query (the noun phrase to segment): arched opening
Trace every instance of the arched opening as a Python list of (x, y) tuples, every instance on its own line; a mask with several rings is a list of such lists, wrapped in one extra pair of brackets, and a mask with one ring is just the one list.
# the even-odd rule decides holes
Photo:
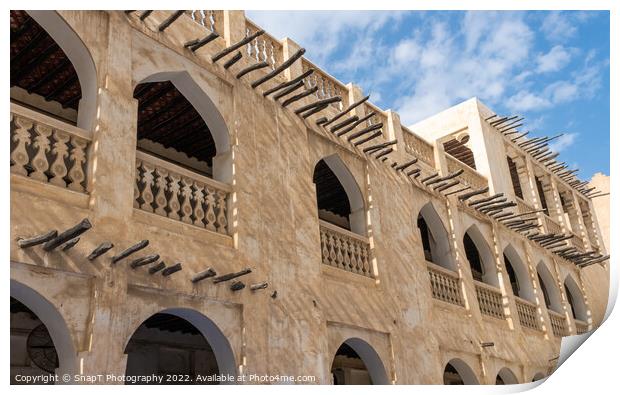
[(527, 267), (517, 252), (512, 245), (508, 245), (504, 250), (503, 255), (504, 262), (511, 285), (512, 290), (514, 295), (531, 302), (535, 302), (533, 289)]
[[(220, 382), (217, 375), (229, 375), (236, 376), (235, 362), (231, 347), (226, 338), (216, 325), (206, 317), (197, 311), (185, 309), (168, 309), (153, 315), (143, 322), (132, 335), (124, 350), (127, 355), (126, 375), (130, 377), (139, 377), (175, 375), (180, 379), (168, 384), (232, 384), (228, 381)], [(146, 384), (137, 380), (125, 384)]]
[(518, 380), (513, 372), (509, 369), (505, 367), (498, 372), (498, 373), (496, 377), (496, 381), (495, 384), (498, 385), (505, 385), (518, 384)]
[(571, 275), (568, 275), (564, 281), (564, 287), (569, 305), (570, 305), (573, 317), (575, 319), (582, 321), (587, 322), (587, 308), (582, 294), (580, 290), (578, 285)]
[(34, 290), (16, 281), (11, 280), (10, 304), (10, 350), (11, 384), (23, 384), (15, 381), (16, 375), (41, 377), (44, 381), (37, 384), (54, 384), (50, 376), (54, 374), (72, 374), (76, 372), (76, 352), (67, 327), (63, 318), (53, 305)]
[(467, 231), (463, 238), (463, 243), (466, 257), (471, 269), (473, 278), (478, 281), (497, 287), (499, 286), (493, 255), (490, 248), (481, 233), (474, 224)]
[(475, 385), (480, 384), (475, 374), (471, 368), (462, 360), (457, 358), (449, 361), (446, 365), (444, 369), (443, 376), (443, 381), (444, 385)]
[(332, 362), (331, 372), (334, 385), (366, 385), (371, 384), (382, 385), (389, 384), (385, 368), (380, 358), (374, 349), (368, 343), (361, 339), (357, 338), (351, 338), (344, 342), (338, 349)]
[(77, 35), (55, 11), (33, 11), (11, 10), (10, 16), (11, 42), (10, 47), (10, 101), (87, 130), (92, 130), (96, 113), (97, 87), (95, 66), (89, 52)]
[(544, 379), (546, 377), (544, 373), (540, 372), (537, 372), (532, 379), (532, 382), (538, 381)]
[(229, 133), (223, 118), (209, 97), (187, 72), (157, 73), (139, 83), (134, 90), (134, 97), (138, 102), (137, 149), (148, 154), (175, 164), (181, 167), (225, 183), (232, 182), (232, 161), (230, 151)]
[(320, 160), (314, 168), (313, 179), (316, 189), (318, 213), (319, 219), (366, 237), (366, 223), (364, 213), (364, 201), (360, 190), (355, 180), (345, 165), (337, 155), (331, 155)]
[(546, 265), (541, 261), (537, 266), (537, 275), (540, 286), (545, 302), (546, 307), (551, 310), (558, 313), (562, 312), (562, 303), (560, 294), (553, 277)]
[(425, 260), (451, 270), (455, 270), (455, 263), (451, 251), (449, 241), (449, 236), (438, 214), (430, 202), (421, 209), (417, 219), (417, 226), (421, 237)]

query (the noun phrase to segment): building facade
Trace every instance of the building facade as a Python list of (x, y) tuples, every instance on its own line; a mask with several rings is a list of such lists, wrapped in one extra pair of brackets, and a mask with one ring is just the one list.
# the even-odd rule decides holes
[(397, 113), (373, 106), (357, 85), (344, 85), (311, 63), (293, 40), (273, 38), (239, 11), (61, 11), (11, 11), (11, 380), (17, 383), (32, 375), (71, 374), (71, 382), (99, 375), (93, 382), (114, 384), (125, 374), (143, 381), (155, 373), (175, 381), (235, 383), (509, 384), (527, 382), (550, 375), (556, 364), (562, 337), (585, 333), (600, 324), (607, 304), (608, 261), (589, 193), (526, 147), (508, 131), (511, 124), (474, 98), (410, 127), (402, 126)]

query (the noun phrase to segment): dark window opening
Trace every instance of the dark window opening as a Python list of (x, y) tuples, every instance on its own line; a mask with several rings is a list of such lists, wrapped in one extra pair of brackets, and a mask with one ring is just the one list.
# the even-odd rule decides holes
[(504, 253), (503, 257), (507, 272), (511, 285), (512, 290), (514, 295), (516, 296), (520, 296), (519, 293), (520, 288), (519, 285), (517, 277), (511, 262), (510, 261), (508, 257)]
[(139, 84), (134, 91), (134, 98), (138, 100), (137, 148), (142, 151), (174, 163), (180, 166), (203, 174), (209, 177), (213, 177), (213, 159), (216, 154), (215, 142), (207, 124), (195, 108), (170, 81)]
[(473, 169), (476, 169), (476, 166), (473, 153), (470, 148), (465, 145), (469, 140), (469, 136), (464, 136), (461, 140), (453, 139), (448, 141), (444, 143), (444, 151), (452, 156), (461, 162), (465, 164)]
[(419, 230), (421, 237), (422, 243), (425, 259), (427, 261), (436, 263), (433, 259), (430, 240), (431, 236), (430, 231), (427, 224), (422, 215), (419, 215), (417, 221), (417, 226)]
[(473, 277), (476, 280), (482, 282), (483, 280), (484, 271), (482, 261), (478, 249), (473, 241), (470, 236), (466, 233), (463, 239), (464, 246), (467, 259), (470, 265)]
[(572, 294), (569, 288), (565, 283), (564, 286), (564, 287), (567, 298), (567, 300), (571, 308), (572, 315), (574, 319), (577, 319), (575, 311), (574, 299)]
[(456, 370), (452, 364), (448, 363), (444, 371), (443, 379), (444, 383), (444, 385), (464, 385), (464, 382), (457, 370)]
[(10, 71), (11, 101), (65, 122), (76, 125), (78, 105), (81, 98), (81, 88), (77, 74), (71, 62), (64, 52), (44, 28), (35, 21), (26, 11), (12, 10), (10, 14)]
[(343, 343), (337, 351), (332, 364), (331, 371), (334, 385), (356, 385), (373, 384), (364, 362), (362, 360), (355, 350), (345, 343)]
[(522, 199), (523, 199), (522, 187), (521, 186), (519, 175), (516, 164), (510, 157), (507, 157), (507, 160), (511, 178), (512, 183), (514, 192), (516, 196)]
[(542, 182), (538, 177), (535, 177), (535, 180), (537, 189), (541, 204), (542, 209), (543, 209), (545, 214), (549, 216), (549, 212), (548, 208), (545, 194)]
[(538, 279), (544, 299), (546, 307), (551, 310), (551, 304), (549, 295), (545, 284), (540, 275), (541, 274), (537, 274)]
[(350, 223), (349, 218), (351, 211), (349, 200), (344, 188), (336, 176), (324, 160), (320, 160), (317, 164), (314, 171), (313, 180), (316, 186), (317, 204), (319, 213), (319, 218), (334, 225), (350, 230)]

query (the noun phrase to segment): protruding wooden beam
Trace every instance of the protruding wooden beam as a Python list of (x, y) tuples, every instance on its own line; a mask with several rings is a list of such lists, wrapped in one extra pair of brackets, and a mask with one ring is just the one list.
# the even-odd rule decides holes
[(250, 35), (244, 38), (238, 42), (229, 46), (229, 47), (225, 48), (216, 54), (211, 57), (212, 62), (216, 62), (225, 56), (231, 53), (252, 41), (256, 38), (264, 33), (265, 31), (261, 29)]
[(322, 117), (318, 119), (317, 119), (315, 123), (316, 123), (317, 126), (320, 126), (326, 122), (327, 122), (327, 118), (326, 117)]
[[(335, 125), (330, 128), (330, 132), (334, 133), (338, 130), (359, 120), (359, 116), (353, 116)], [(327, 126), (327, 121), (322, 125)]]
[(415, 174), (419, 176), (419, 175), (421, 171), (422, 170), (418, 168), (416, 169), (415, 169), (406, 173), (406, 176), (410, 177), (410, 176)]
[(153, 254), (155, 255), (150, 255), (133, 260), (130, 264), (131, 268), (134, 269), (138, 268), (138, 267), (146, 265), (157, 261), (161, 257), (157, 254)]
[(283, 90), (277, 94), (272, 98), (276, 101), (277, 101), (281, 98), (287, 95), (304, 86), (304, 85), (303, 81), (299, 81), (299, 82)]
[(383, 127), (383, 123), (376, 123), (378, 124), (373, 124), (351, 135), (346, 138), (350, 142), (355, 139), (362, 136), (363, 135), (374, 131), (382, 128)]
[(264, 281), (265, 282), (256, 283), (251, 285), (250, 288), (251, 291), (255, 291), (265, 289), (268, 287), (268, 282)]
[(459, 169), (455, 172), (451, 173), (444, 177), (442, 177), (432, 180), (425, 182), (426, 186), (431, 185), (440, 182), (449, 180), (458, 176), (462, 174), (464, 171), (463, 169)]
[(67, 230), (63, 232), (54, 238), (46, 242), (43, 247), (43, 251), (52, 251), (57, 247), (89, 230), (93, 226), (87, 218), (86, 218), (81, 221), (81, 222)]
[(375, 157), (375, 159), (379, 159), (387, 155), (388, 155), (393, 152), (393, 148), (390, 147), (378, 153)]
[(112, 257), (112, 263), (114, 264), (121, 260), (142, 249), (148, 246), (149, 244), (149, 240), (143, 240), (138, 243), (130, 247), (123, 251), (119, 254)]
[(325, 125), (326, 126), (327, 126), (334, 122), (343, 116), (347, 114), (353, 109), (367, 101), (371, 95), (367, 95), (367, 96), (355, 102), (337, 114), (329, 120), (328, 121)]
[(213, 279), (213, 283), (218, 283), (230, 280), (250, 273), (253, 271), (249, 268), (234, 273), (230, 273), (217, 277)]
[(311, 95), (318, 91), (318, 86), (315, 86), (311, 88), (306, 90), (299, 94), (291, 97), (287, 99), (282, 103), (282, 107), (286, 107), (290, 104), (297, 101), (302, 99), (307, 96)]
[(189, 48), (192, 52), (195, 52), (200, 48), (218, 38), (220, 36), (216, 32), (212, 32), (205, 37), (201, 39), (197, 39), (186, 42), (184, 45), (185, 48)]
[(228, 60), (223, 66), (226, 70), (236, 63), (237, 62), (242, 58), (242, 54), (239, 50), (235, 55)]
[(412, 165), (418, 162), (418, 160), (419, 159), (415, 158), (414, 159), (396, 167), (395, 168), (396, 171), (403, 171)]
[(165, 263), (162, 261), (155, 265), (149, 268), (148, 272), (151, 276), (152, 275), (158, 272), (166, 267)]
[(52, 230), (44, 234), (36, 236), (30, 238), (26, 238), (18, 237), (17, 239), (17, 243), (20, 248), (28, 248), (37, 245), (45, 243), (55, 238), (58, 234), (56, 230)]
[(172, 274), (182, 270), (182, 266), (181, 263), (176, 263), (175, 265), (165, 268), (162, 272), (162, 276), (166, 276), (165, 277), (172, 275)]
[(266, 62), (262, 61), (263, 62), (255, 63), (243, 69), (236, 75), (236, 79), (239, 79), (245, 75), (253, 71), (261, 69), (269, 66), (270, 65)]
[(216, 276), (216, 271), (212, 268), (209, 267), (208, 269), (197, 274), (193, 277), (192, 277), (191, 281), (192, 283), (196, 283), (208, 278)]
[(150, 16), (153, 11), (154, 10), (146, 10), (141, 13), (139, 17), (140, 20), (143, 21)]
[(448, 196), (462, 192), (463, 192), (471, 188), (470, 186), (466, 186), (460, 189), (456, 190), (455, 190), (445, 194), (443, 195), (447, 197)]
[(252, 83), (251, 86), (254, 89), (269, 80), (273, 78), (282, 72), (289, 67), (307, 51), (303, 48), (301, 48), (289, 58), (276, 68), (268, 74), (257, 80)]
[(458, 197), (460, 201), (464, 201), (474, 196), (485, 193), (489, 191), (489, 188), (487, 187), (477, 190), (475, 190), (471, 192), (458, 196)]
[(513, 202), (509, 202), (505, 203), (500, 203), (502, 204), (488, 206), (478, 210), (479, 211), (483, 213), (488, 213), (486, 212), (492, 211), (496, 209), (503, 208), (513, 207), (517, 205), (517, 203)]
[(281, 89), (283, 89), (292, 85), (296, 84), (309, 76), (315, 71), (312, 67), (305, 72), (300, 75), (289, 81), (284, 82), (264, 92), (263, 95), (265, 97)]
[(435, 186), (434, 188), (437, 192), (441, 192), (454, 186), (458, 185), (460, 182), (457, 180), (450, 182), (442, 186)]
[(239, 291), (245, 288), (245, 283), (244, 283), (241, 281), (234, 281), (230, 286), (230, 290), (234, 292)]
[(505, 194), (501, 193), (497, 193), (499, 194), (492, 195), (492, 196), (480, 199), (469, 202), (468, 205), (473, 206), (491, 201), (503, 196)]
[(366, 137), (353, 143), (354, 146), (358, 146), (374, 139), (382, 135), (382, 131), (379, 130), (369, 136)]
[(486, 202), (475, 205), (469, 205), (477, 210), (479, 210), (483, 208), (497, 204), (506, 202), (509, 199), (506, 197), (502, 198), (498, 198), (491, 201)]
[(102, 243), (98, 246), (88, 255), (87, 260), (91, 261), (102, 255), (114, 247), (114, 244), (110, 242), (107, 241)]
[(181, 16), (183, 15), (184, 11), (185, 10), (178, 10), (180, 11), (176, 11), (160, 24), (158, 28), (158, 31), (162, 32), (164, 31)]
[(346, 134), (354, 129), (359, 125), (365, 122), (373, 116), (377, 114), (374, 111), (370, 113), (361, 118), (350, 126), (336, 133), (336, 136), (340, 137)]
[(69, 241), (62, 246), (62, 250), (65, 251), (67, 251), (74, 247), (80, 240), (80, 236)]
[(324, 110), (325, 109), (330, 105), (328, 104), (321, 104), (307, 111), (300, 115), (304, 120), (314, 114)]
[(307, 105), (301, 107), (295, 110), (295, 114), (299, 115), (307, 111), (326, 104), (328, 105), (334, 103), (342, 101), (342, 98), (339, 96), (333, 96), (335, 97), (331, 97), (324, 99), (318, 100), (314, 102)]
[(363, 150), (364, 153), (371, 153), (390, 146), (397, 144), (397, 139), (393, 140), (382, 143), (372, 146), (365, 147)]

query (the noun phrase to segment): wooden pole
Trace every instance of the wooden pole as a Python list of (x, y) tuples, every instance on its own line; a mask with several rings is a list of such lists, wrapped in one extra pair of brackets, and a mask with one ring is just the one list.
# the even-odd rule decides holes
[(43, 247), (43, 250), (48, 252), (53, 250), (57, 247), (89, 230), (93, 226), (86, 217), (81, 222), (69, 229), (60, 234), (54, 238), (46, 242)]
[(217, 277), (213, 279), (213, 283), (218, 283), (230, 280), (250, 273), (253, 271), (249, 268), (234, 273), (230, 273)]
[(353, 109), (362, 104), (368, 100), (370, 96), (369, 95), (355, 102), (337, 114), (329, 120), (327, 122), (324, 126), (328, 126), (332, 123), (348, 113)]
[(305, 78), (309, 76), (315, 71), (312, 67), (305, 72), (300, 75), (289, 81), (284, 82), (264, 92), (263, 95), (265, 97), (281, 89), (283, 89), (296, 84), (301, 81)]
[(55, 238), (58, 234), (56, 230), (52, 230), (44, 234), (36, 236), (30, 238), (26, 238), (18, 237), (17, 239), (17, 243), (20, 248), (28, 248), (37, 245), (45, 243)]
[(266, 62), (262, 61), (263, 62), (255, 63), (243, 69), (236, 75), (236, 79), (239, 79), (245, 75), (253, 71), (261, 69), (269, 66), (270, 65)]
[(112, 248), (114, 247), (114, 244), (110, 242), (107, 241), (102, 243), (97, 247), (88, 255), (87, 260), (92, 261), (98, 257), (104, 254)]
[(176, 263), (175, 265), (165, 268), (162, 272), (162, 276), (164, 276), (166, 277), (183, 269), (181, 263)]
[(265, 82), (271, 79), (279, 74), (289, 67), (307, 51), (303, 48), (301, 48), (294, 54), (279, 66), (272, 71), (268, 74), (252, 83), (251, 85), (253, 89), (261, 85)]
[(149, 242), (148, 240), (143, 240), (138, 243), (128, 248), (117, 255), (112, 257), (112, 263), (114, 264), (121, 260), (138, 251), (148, 246)]
[(158, 28), (159, 32), (163, 32), (164, 31), (182, 15), (183, 15), (184, 11), (185, 10), (179, 10), (181, 11), (176, 11), (160, 24)]
[(315, 87), (308, 89), (301, 93), (297, 95), (291, 97), (287, 99), (282, 103), (282, 107), (286, 107), (290, 104), (297, 101), (302, 99), (307, 96), (313, 94), (318, 91), (318, 87), (316, 85)]
[(196, 283), (208, 278), (216, 276), (216, 271), (212, 268), (209, 267), (208, 269), (199, 273), (194, 276), (191, 280), (192, 283)]
[(211, 57), (212, 62), (216, 62), (225, 56), (229, 54), (252, 41), (256, 38), (264, 33), (265, 31), (261, 29), (250, 35), (244, 38), (238, 42), (222, 50), (216, 54)]
[(138, 267), (146, 265), (157, 261), (161, 257), (157, 254), (153, 254), (155, 255), (150, 255), (133, 260), (130, 264), (131, 268), (134, 269), (138, 268)]
[(189, 48), (192, 52), (195, 52), (200, 48), (218, 38), (219, 36), (216, 32), (211, 32), (210, 34), (205, 37), (201, 39), (197, 39), (186, 42), (184, 45), (185, 48)]

